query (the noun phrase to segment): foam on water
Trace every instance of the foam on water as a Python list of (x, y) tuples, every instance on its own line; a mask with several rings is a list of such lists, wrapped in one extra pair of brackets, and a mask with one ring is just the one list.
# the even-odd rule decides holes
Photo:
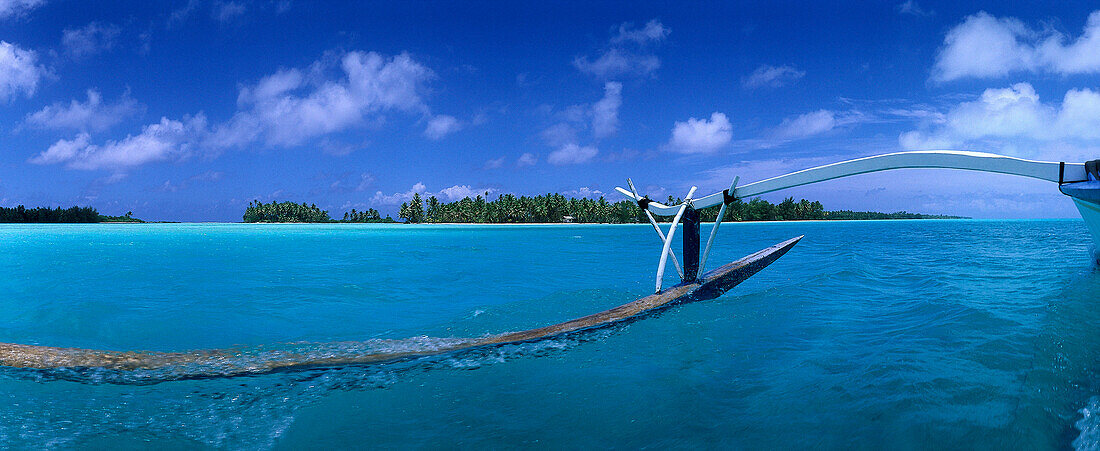
[[(297, 411), (315, 405), (331, 393), (383, 389), (409, 379), (413, 375), (431, 371), (470, 370), (519, 358), (544, 356), (563, 351), (582, 342), (601, 339), (614, 334), (615, 327), (539, 341), (483, 348), (445, 355), (412, 359), (407, 361), (306, 370), (287, 373), (192, 381), (178, 381), (155, 387), (142, 385), (150, 380), (163, 381), (164, 374), (137, 374), (94, 369), (63, 375), (57, 372), (6, 368), (0, 371), (0, 383), (32, 380), (41, 383), (66, 384), (60, 380), (83, 384), (124, 383), (128, 386), (105, 386), (92, 398), (81, 396), (57, 396), (57, 392), (39, 396), (28, 393), (8, 393), (5, 409), (0, 409), (0, 442), (10, 447), (49, 448), (79, 443), (95, 445), (97, 438), (109, 434), (140, 442), (167, 442), (184, 446), (189, 441), (208, 446), (235, 449), (271, 448), (293, 422)], [(416, 337), (409, 340), (393, 340), (397, 347), (384, 349), (416, 350), (451, 344), (453, 340)], [(348, 351), (342, 346), (326, 344), (316, 351), (330, 356), (334, 347), (342, 353)], [(66, 386), (63, 391), (83, 391), (76, 387)]]
[(1088, 405), (1078, 411), (1083, 417), (1075, 423), (1075, 428), (1081, 432), (1072, 442), (1073, 447), (1079, 451), (1095, 451), (1100, 450), (1100, 396), (1095, 396), (1089, 399)]

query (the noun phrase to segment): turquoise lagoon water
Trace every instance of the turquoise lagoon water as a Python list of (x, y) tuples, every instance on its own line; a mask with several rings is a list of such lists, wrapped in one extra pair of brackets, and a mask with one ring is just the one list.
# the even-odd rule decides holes
[[(679, 306), (639, 322), (569, 338), (395, 364), (323, 369), (258, 376), (161, 382), (88, 371), (76, 377), (0, 367), (0, 443), (13, 447), (308, 448), (382, 447), (693, 448), (1098, 448), (1100, 431), (1100, 275), (1088, 259), (1088, 236), (1082, 221), (965, 221), (815, 222), (725, 225), (711, 259), (711, 268), (798, 234), (807, 237), (778, 262), (719, 299)], [(193, 225), (3, 225), (0, 229), (0, 342), (109, 349), (166, 351), (233, 347), (243, 352), (262, 345), (421, 337), (413, 342), (430, 347), (434, 337), (469, 337), (546, 325), (615, 306), (650, 293), (660, 245), (649, 226), (410, 226), (197, 224)]]

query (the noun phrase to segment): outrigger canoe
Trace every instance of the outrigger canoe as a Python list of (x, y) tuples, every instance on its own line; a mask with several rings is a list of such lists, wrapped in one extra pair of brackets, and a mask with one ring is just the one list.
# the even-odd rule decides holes
[(803, 237), (799, 236), (775, 245), (708, 272), (699, 277), (629, 303), (577, 319), (535, 329), (474, 338), (379, 340), (307, 345), (289, 345), (285, 347), (253, 350), (221, 349), (184, 352), (128, 352), (0, 343), (0, 366), (43, 371), (49, 376), (61, 379), (127, 384), (150, 384), (173, 380), (242, 376), (288, 371), (387, 363), (426, 357), (459, 354), (464, 352), (551, 339), (640, 319), (677, 304), (714, 299), (769, 265), (793, 247)]

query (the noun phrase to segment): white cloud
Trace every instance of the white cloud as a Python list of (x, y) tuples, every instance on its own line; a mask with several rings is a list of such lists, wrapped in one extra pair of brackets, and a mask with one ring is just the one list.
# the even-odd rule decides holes
[(25, 50), (5, 41), (0, 41), (0, 102), (5, 102), (19, 94), (23, 94), (29, 98), (35, 93), (39, 81), (46, 72), (44, 68), (36, 65), (37, 58), (35, 52), (29, 50)]
[[(391, 110), (427, 112), (421, 96), (424, 85), (433, 75), (432, 71), (403, 53), (388, 59), (376, 53), (355, 51), (347, 54), (339, 61), (344, 76), (335, 80), (318, 80), (306, 76), (297, 69), (283, 70), (263, 79), (254, 86), (242, 88), (238, 98), (239, 112), (225, 125), (218, 127), (211, 138), (211, 145), (222, 147), (239, 146), (260, 140), (271, 146), (295, 146), (315, 137), (361, 125), (367, 115)], [(325, 65), (319, 62), (314, 65), (314, 73)]]
[(81, 102), (74, 99), (67, 105), (60, 103), (55, 103), (27, 116), (24, 122), (31, 127), (47, 129), (66, 129), (87, 132), (97, 132), (107, 130), (129, 116), (141, 110), (141, 106), (125, 93), (117, 103), (107, 104), (103, 103), (100, 93), (94, 89), (88, 89), (87, 94), (87, 102)]
[(425, 198), (426, 187), (423, 183), (418, 182), (408, 191), (389, 195), (385, 195), (382, 191), (376, 191), (370, 202), (373, 205), (398, 205), (402, 203), (407, 202), (413, 198), (414, 194), (420, 193)]
[(773, 87), (780, 87), (788, 83), (798, 80), (804, 76), (805, 72), (788, 65), (779, 66), (761, 65), (748, 76), (742, 79), (742, 86), (746, 88)]
[(896, 9), (901, 14), (906, 14), (921, 17), (927, 17), (933, 15), (933, 11), (923, 9), (915, 0), (907, 0), (907, 1), (898, 5)]
[(486, 169), (498, 169), (504, 166), (505, 158), (504, 156), (497, 158), (488, 160), (484, 163), (483, 168)]
[(431, 193), (423, 183), (416, 183), (410, 190), (389, 195), (385, 195), (382, 191), (377, 191), (369, 203), (373, 205), (398, 205), (402, 203), (409, 202), (415, 194), (420, 194), (424, 200), (433, 195), (444, 201), (449, 202), (460, 200), (466, 197), (474, 198), (479, 195), (486, 197), (499, 190), (491, 188), (473, 188), (469, 185), (456, 185), (442, 189), (437, 193)]
[(446, 201), (451, 202), (463, 199), (467, 197), (474, 198), (477, 196), (483, 196), (484, 199), (498, 190), (489, 188), (474, 189), (467, 185), (454, 185), (452, 187), (441, 189), (439, 193), (439, 197)]
[(605, 193), (597, 189), (592, 189), (588, 187), (583, 187), (573, 190), (568, 190), (561, 193), (567, 197), (588, 198), (597, 198), (601, 197), (605, 195)]
[(660, 66), (660, 60), (646, 48), (648, 44), (662, 42), (671, 31), (656, 20), (651, 20), (643, 29), (634, 29), (632, 24), (626, 23), (619, 26), (618, 33), (610, 39), (608, 47), (594, 61), (586, 56), (579, 56), (573, 59), (573, 65), (582, 72), (590, 74), (602, 79), (610, 79), (628, 75), (643, 76), (651, 76)]
[[(238, 98), (238, 112), (226, 123), (208, 129), (203, 114), (179, 121), (162, 118), (160, 123), (147, 125), (141, 134), (101, 145), (90, 144), (86, 133), (72, 140), (61, 140), (30, 161), (41, 164), (65, 163), (69, 168), (90, 169), (129, 167), (156, 161), (182, 159), (199, 150), (215, 151), (259, 142), (269, 146), (295, 146), (317, 137), (362, 125), (368, 117), (393, 110), (428, 113), (420, 95), (424, 84), (433, 73), (404, 53), (387, 59), (376, 53), (349, 52), (340, 59), (341, 76), (333, 80), (324, 74), (331, 64), (315, 63), (307, 76), (297, 69), (281, 70), (254, 85), (241, 88)], [(52, 114), (61, 112), (63, 107), (56, 105), (41, 115), (43, 121)], [(90, 96), (88, 105), (80, 104), (83, 109), (99, 102)]]
[(622, 84), (618, 82), (607, 82), (605, 85), (605, 93), (604, 97), (593, 105), (592, 110), (592, 124), (593, 132), (596, 138), (601, 138), (611, 136), (616, 133), (618, 126), (618, 111), (621, 105), (621, 94)]
[(730, 143), (732, 136), (732, 125), (724, 113), (715, 112), (711, 116), (710, 120), (690, 118), (685, 122), (676, 122), (672, 131), (672, 136), (668, 145), (671, 150), (682, 153), (703, 153), (712, 152)]
[(424, 132), (424, 135), (431, 140), (439, 140), (450, 134), (460, 130), (463, 126), (455, 117), (447, 115), (437, 115), (430, 119)]
[(18, 15), (24, 13), (41, 5), (45, 4), (45, 0), (0, 0), (0, 19), (2, 19)]
[(908, 149), (945, 148), (955, 146), (972, 145), (982, 140), (1013, 139), (1025, 139), (1037, 141), (1056, 141), (1067, 140), (1094, 144), (1100, 141), (1100, 92), (1089, 89), (1074, 89), (1067, 91), (1060, 106), (1041, 102), (1033, 87), (1027, 83), (1018, 83), (1008, 88), (985, 90), (979, 99), (958, 104), (947, 113), (942, 123), (927, 125), (923, 129), (902, 133), (899, 137), (899, 144)]
[(547, 160), (550, 164), (557, 165), (579, 164), (587, 162), (597, 155), (598, 149), (592, 146), (581, 146), (571, 143), (563, 146), (558, 149), (553, 151), (548, 155)]
[(61, 44), (66, 54), (74, 58), (86, 57), (112, 48), (120, 32), (119, 27), (111, 24), (101, 24), (93, 21), (84, 27), (77, 29), (65, 29), (62, 35)]
[(773, 137), (779, 140), (792, 140), (805, 138), (832, 130), (837, 124), (837, 120), (834, 112), (827, 110), (819, 110), (814, 112), (802, 114), (794, 118), (786, 118), (773, 132)]
[(90, 144), (88, 133), (82, 133), (72, 140), (61, 140), (28, 161), (37, 164), (65, 164), (68, 168), (86, 170), (107, 169), (118, 170), (153, 162), (186, 158), (194, 149), (193, 139), (205, 129), (205, 118), (201, 115), (187, 118), (182, 122), (163, 118), (159, 123), (147, 125), (139, 135), (131, 135), (119, 141), (109, 141), (102, 145)]
[(980, 12), (967, 18), (948, 32), (933, 69), (933, 80), (946, 81), (962, 78), (987, 78), (1002, 77), (1015, 71), (1048, 72), (1065, 75), (1072, 74), (1092, 74), (1100, 72), (1100, 11), (1094, 11), (1089, 16), (1082, 35), (1074, 40), (1053, 29), (1033, 30), (1016, 18), (998, 18), (984, 12)]
[(648, 22), (643, 28), (639, 29), (634, 28), (632, 23), (624, 23), (619, 26), (617, 35), (612, 38), (611, 42), (616, 44), (631, 41), (636, 43), (643, 44), (650, 42), (658, 42), (663, 40), (669, 35), (670, 30), (657, 20), (653, 19)]
[(536, 165), (538, 160), (538, 156), (532, 153), (523, 153), (517, 160), (516, 165), (517, 167), (532, 166)]

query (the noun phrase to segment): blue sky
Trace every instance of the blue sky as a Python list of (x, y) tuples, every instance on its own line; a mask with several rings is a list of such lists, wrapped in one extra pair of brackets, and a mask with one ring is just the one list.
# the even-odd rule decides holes
[[(751, 181), (833, 161), (899, 150), (945, 148), (989, 151), (1027, 158), (1078, 161), (1100, 157), (1100, 7), (1086, 2), (778, 2), (685, 4), (661, 2), (390, 2), (223, 1), (87, 2), (52, 0), (0, 0), (0, 205), (91, 205), (103, 212), (160, 220), (237, 221), (250, 199), (314, 202), (337, 216), (350, 209), (375, 208), (390, 214), (415, 191), (451, 200), (475, 193), (601, 195), (618, 200), (613, 188), (630, 176), (651, 196), (682, 195), (694, 183), (706, 192), (722, 189), (736, 175)], [(901, 210), (986, 217), (1074, 217), (1074, 208), (1051, 184), (998, 175), (918, 170), (860, 176), (776, 193), (769, 200), (791, 196), (820, 200), (830, 209)]]

